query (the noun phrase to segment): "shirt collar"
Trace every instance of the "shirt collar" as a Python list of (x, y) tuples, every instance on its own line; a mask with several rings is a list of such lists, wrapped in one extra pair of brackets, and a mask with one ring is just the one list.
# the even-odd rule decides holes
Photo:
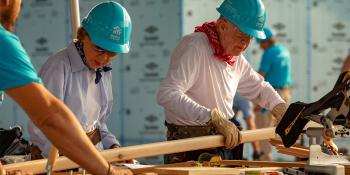
[(75, 72), (80, 71), (84, 69), (85, 69), (89, 70), (88, 69), (84, 64), (80, 57), (80, 56), (76, 48), (74, 43), (72, 42), (68, 47), (67, 49), (68, 55), (69, 60), (71, 64), (72, 72)]

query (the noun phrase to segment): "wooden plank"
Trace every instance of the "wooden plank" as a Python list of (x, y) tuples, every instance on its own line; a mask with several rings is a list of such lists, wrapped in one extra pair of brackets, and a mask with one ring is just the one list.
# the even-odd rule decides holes
[[(207, 136), (199, 137), (177, 140), (161, 142), (139, 145), (118, 148), (107, 150), (101, 152), (102, 156), (109, 162), (115, 162), (132, 159), (146, 157), (175, 153), (189, 151), (211, 148), (224, 146), (224, 137), (221, 135), (215, 135), (211, 136)], [(31, 171), (36, 174), (46, 172), (45, 167), (47, 160), (42, 158), (41, 160), (37, 160), (5, 165), (4, 169), (8, 171), (14, 170), (18, 170)], [(242, 136), (241, 143), (245, 143), (254, 141), (267, 140), (276, 137), (275, 128), (262, 128), (264, 129), (249, 130), (241, 132)], [(67, 158), (62, 156), (58, 158), (55, 164), (54, 171), (74, 168), (80, 167), (75, 163)]]
[(298, 153), (307, 155), (309, 154), (309, 150), (304, 149), (295, 147), (291, 147), (287, 148), (283, 146), (276, 146), (276, 149), (279, 150), (289, 150), (289, 151)]
[(297, 153), (289, 151), (290, 150), (278, 150), (277, 152), (279, 153), (288, 155), (300, 158), (308, 158), (308, 155), (302, 154)]
[[(274, 139), (270, 139), (269, 143), (270, 141), (270, 145), (271, 144), (274, 146), (283, 146), (284, 148), (284, 146), (281, 140)], [(309, 148), (302, 145), (298, 145), (296, 144), (291, 147), (294, 147), (308, 150)]]
[(156, 168), (154, 172), (160, 175), (211, 175), (215, 174), (216, 175), (239, 175), (240, 171), (233, 168), (228, 168), (210, 167), (174, 167), (170, 168)]
[(155, 172), (153, 171), (157, 168), (170, 167), (193, 167), (197, 166), (197, 163), (194, 161), (190, 161), (186, 162), (176, 163), (170, 164), (156, 165), (156, 166), (144, 168), (131, 169), (131, 170), (133, 173), (134, 174), (140, 174), (144, 173)]
[(344, 165), (345, 167), (345, 175), (350, 175), (350, 165)]
[(293, 145), (292, 147), (286, 148), (281, 141), (275, 139), (271, 139), (270, 142), (278, 151), (280, 153), (289, 155), (301, 158), (307, 158), (309, 155), (309, 149), (306, 147), (299, 145)]
[(267, 128), (257, 129), (253, 130), (241, 131), (242, 137), (241, 143), (246, 143), (255, 141), (268, 140), (274, 138), (276, 138), (275, 127), (270, 127), (272, 128)]
[(223, 160), (218, 162), (220, 163), (218, 164), (223, 165), (239, 165), (250, 166), (267, 167), (303, 167), (305, 166), (305, 162), (284, 162), (266, 161), (253, 161), (235, 160)]
[(277, 171), (281, 171), (282, 168), (278, 167), (257, 168), (233, 168), (213, 167), (173, 167), (171, 168), (159, 168), (155, 169), (155, 173), (156, 173), (160, 175), (239, 175), (245, 172), (252, 171), (262, 172)]
[(299, 148), (292, 147), (288, 148), (282, 147), (284, 146), (280, 147), (279, 146), (275, 148), (278, 149), (276, 150), (291, 152), (289, 153), (294, 153), (300, 155), (302, 155), (308, 157), (309, 155), (309, 150), (307, 150)]

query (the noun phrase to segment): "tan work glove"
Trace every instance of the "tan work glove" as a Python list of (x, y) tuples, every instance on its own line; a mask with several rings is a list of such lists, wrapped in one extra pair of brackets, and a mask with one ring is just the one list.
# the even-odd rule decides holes
[(225, 115), (215, 108), (211, 110), (211, 118), (209, 122), (214, 126), (217, 131), (225, 137), (225, 147), (230, 149), (233, 148), (239, 144), (240, 144), (241, 139), (241, 135), (239, 129), (231, 122), (227, 119), (226, 119)]
[(286, 111), (287, 111), (288, 107), (286, 103), (281, 103), (277, 105), (272, 109), (272, 111), (271, 112), (277, 121), (276, 120), (276, 125), (280, 122)]

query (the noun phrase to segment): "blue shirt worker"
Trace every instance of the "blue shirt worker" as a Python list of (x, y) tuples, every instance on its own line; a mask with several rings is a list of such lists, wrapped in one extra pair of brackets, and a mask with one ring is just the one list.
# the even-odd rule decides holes
[(290, 53), (288, 49), (282, 45), (277, 43), (274, 32), (271, 28), (264, 27), (264, 31), (267, 37), (264, 40), (258, 39), (257, 40), (261, 47), (264, 51), (260, 65), (259, 72), (265, 79), (265, 81), (269, 82), (285, 101), (289, 103), (290, 97), (290, 93), (289, 88), (292, 82), (291, 79), (291, 62)]
[[(66, 156), (91, 173), (91, 174), (102, 175), (122, 174), (131, 175), (131, 171), (123, 169), (118, 169), (110, 165), (99, 153), (91, 143), (76, 119), (73, 113), (59, 100), (50, 93), (42, 84), (42, 82), (33, 66), (27, 53), (21, 44), (20, 39), (12, 33), (20, 11), (22, 2), (21, 0), (0, 0), (0, 89), (0, 93), (2, 97), (4, 92), (17, 102), (22, 108), (33, 122), (58, 149)], [(6, 173), (0, 162), (0, 174), (31, 174), (30, 172), (12, 171)]]
[[(105, 2), (94, 7), (82, 21), (82, 27), (79, 28), (77, 34), (77, 40), (73, 41), (69, 46), (49, 58), (42, 68), (39, 74), (43, 81), (46, 88), (67, 105), (75, 115), (84, 130), (87, 134), (94, 145), (100, 150), (121, 147), (116, 138), (107, 128), (106, 122), (111, 113), (113, 100), (112, 89), (112, 84), (111, 61), (120, 53), (128, 53), (129, 49), (132, 24), (128, 13), (121, 5), (115, 2)], [(29, 132), (32, 142), (36, 145), (40, 156), (47, 157), (50, 150), (51, 143), (30, 121), (29, 126)]]
[[(277, 42), (275, 35), (275, 32), (270, 28), (266, 27), (263, 29), (267, 39), (257, 39), (257, 41), (260, 45), (260, 46), (264, 51), (260, 65), (259, 72), (265, 79), (265, 81), (269, 82), (286, 103), (289, 103), (291, 98), (290, 90), (289, 88), (292, 82), (291, 79), (291, 62), (290, 53), (287, 48)], [(272, 126), (276, 124), (274, 118), (271, 113), (268, 113), (267, 116), (262, 117), (264, 110), (260, 110), (262, 111), (256, 115), (256, 122), (257, 128), (263, 128)], [(272, 160), (272, 150), (270, 144), (263, 140), (260, 145), (262, 150), (264, 154), (260, 159), (267, 161)]]

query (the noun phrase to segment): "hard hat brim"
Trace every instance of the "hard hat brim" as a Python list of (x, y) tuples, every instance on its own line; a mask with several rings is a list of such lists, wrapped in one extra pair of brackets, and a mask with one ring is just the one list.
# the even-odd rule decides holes
[(130, 49), (130, 44), (129, 42), (125, 44), (120, 45), (120, 44), (113, 42), (112, 42), (109, 40), (105, 40), (98, 37), (92, 36), (90, 36), (91, 39), (94, 44), (101, 48), (114, 53), (128, 53)]
[(266, 36), (263, 30), (262, 31), (254, 29), (248, 28), (250, 27), (241, 26), (237, 25), (240, 30), (246, 34), (253, 37), (257, 39), (266, 39)]

